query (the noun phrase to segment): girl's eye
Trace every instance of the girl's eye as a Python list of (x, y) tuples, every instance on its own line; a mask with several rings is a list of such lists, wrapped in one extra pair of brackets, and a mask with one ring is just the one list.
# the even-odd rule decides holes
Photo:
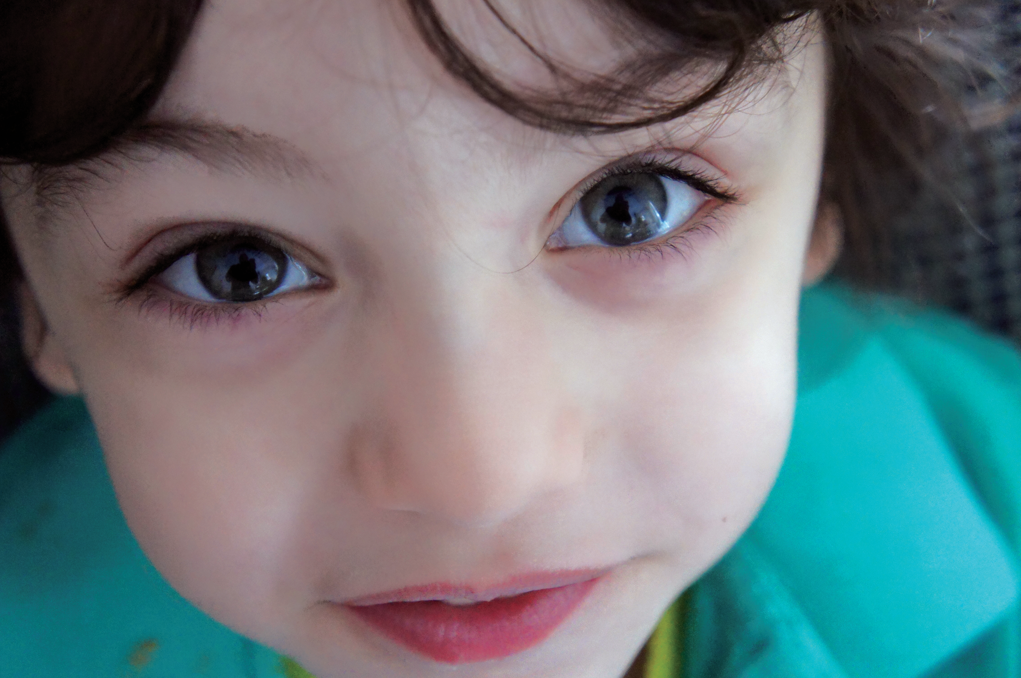
[(317, 281), (317, 277), (302, 264), (278, 248), (252, 238), (238, 237), (215, 242), (195, 250), (178, 259), (161, 273), (153, 277), (153, 281), (177, 293), (195, 300), (210, 303), (241, 303), (257, 301), (275, 295), (309, 286)]
[(547, 247), (551, 249), (563, 249), (583, 246), (626, 247), (651, 241), (666, 235), (687, 223), (710, 197), (684, 181), (667, 177), (652, 171), (638, 171), (617, 174), (601, 180), (586, 192), (576, 204), (562, 225), (548, 238)]

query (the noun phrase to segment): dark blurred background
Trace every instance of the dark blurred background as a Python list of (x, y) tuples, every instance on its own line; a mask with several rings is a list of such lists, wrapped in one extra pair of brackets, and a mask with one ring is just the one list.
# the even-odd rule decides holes
[(26, 419), (48, 400), (49, 395), (33, 376), (21, 356), (19, 329), (13, 300), (3, 299), (0, 302), (0, 440), (4, 439), (20, 422)]
[(977, 129), (973, 152), (964, 158), (946, 158), (946, 163), (960, 168), (953, 182), (959, 187), (961, 203), (967, 206), (966, 214), (948, 204), (945, 199), (930, 192), (919, 195), (895, 218), (890, 234), (891, 280), (887, 282), (893, 290), (919, 301), (940, 305), (967, 315), (983, 327), (1021, 341), (1021, 0), (1000, 1), (999, 37), (994, 49), (1003, 72), (977, 85), (970, 103), (972, 125)]

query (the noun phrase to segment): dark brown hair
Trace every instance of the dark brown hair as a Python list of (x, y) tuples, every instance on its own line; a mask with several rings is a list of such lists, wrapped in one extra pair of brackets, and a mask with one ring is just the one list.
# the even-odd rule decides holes
[[(478, 0), (530, 50), (552, 77), (553, 88), (538, 92), (504, 81), (460, 41), (430, 0), (404, 0), (420, 36), (446, 69), (483, 99), (529, 125), (569, 134), (603, 134), (674, 119), (720, 97), (733, 95), (783, 61), (799, 43), (798, 27), (809, 17), (820, 26), (828, 45), (831, 77), (823, 197), (838, 207), (845, 226), (845, 273), (873, 283), (881, 277), (884, 225), (902, 197), (888, 188), (940, 183), (925, 160), (939, 142), (958, 137), (960, 85), (971, 75), (962, 56), (973, 52), (974, 16), (948, 0), (590, 0), (594, 11), (612, 24), (632, 50), (612, 73), (575, 73), (536, 48), (501, 13), (494, 0)], [(5, 162), (56, 167), (97, 154), (145, 119), (161, 92), (193, 28), (203, 0), (0, 0), (0, 158)], [(664, 93), (660, 85), (684, 66), (709, 77), (703, 90), (680, 101)], [(18, 276), (16, 258), (5, 238), (0, 238), (0, 295), (10, 291)]]
[[(0, 158), (3, 162), (57, 165), (87, 157), (103, 150), (111, 140), (142, 120), (157, 100), (189, 36), (202, 0), (0, 0)], [(22, 275), (0, 210), (0, 439), (46, 400), (47, 393), (34, 378), (21, 355), (15, 288)]]

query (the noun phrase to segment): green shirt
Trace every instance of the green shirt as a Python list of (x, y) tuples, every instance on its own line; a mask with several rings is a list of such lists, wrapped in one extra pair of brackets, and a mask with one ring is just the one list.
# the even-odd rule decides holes
[[(798, 404), (790, 448), (776, 485), (758, 519), (732, 550), (690, 590), (683, 624), (668, 616), (661, 628), (659, 649), (652, 652), (649, 672), (681, 670), (685, 678), (831, 677), (836, 678), (1021, 678), (1017, 553), (1021, 547), (1021, 360), (1012, 348), (944, 315), (914, 311), (898, 302), (862, 297), (829, 286), (805, 293), (802, 306)], [(60, 400), (20, 429), (0, 458), (0, 678), (84, 678), (120, 676), (249, 678), (299, 674), (296, 666), (206, 617), (170, 589), (140, 551), (119, 512), (89, 419), (79, 399)], [(672, 645), (681, 650), (674, 670), (670, 669)]]

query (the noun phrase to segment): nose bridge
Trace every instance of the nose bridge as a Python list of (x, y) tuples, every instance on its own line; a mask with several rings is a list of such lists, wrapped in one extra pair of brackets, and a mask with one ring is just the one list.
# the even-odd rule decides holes
[(473, 280), (457, 281), (428, 302), (397, 313), (393, 320), (387, 374), (385, 418), (392, 433), (386, 445), (361, 447), (359, 468), (363, 484), (377, 504), (390, 509), (419, 512), (462, 524), (487, 524), (506, 519), (524, 510), (532, 499), (576, 482), (582, 470), (582, 439), (578, 417), (557, 383), (540, 317), (519, 287), (502, 276), (494, 281), (481, 274)]

